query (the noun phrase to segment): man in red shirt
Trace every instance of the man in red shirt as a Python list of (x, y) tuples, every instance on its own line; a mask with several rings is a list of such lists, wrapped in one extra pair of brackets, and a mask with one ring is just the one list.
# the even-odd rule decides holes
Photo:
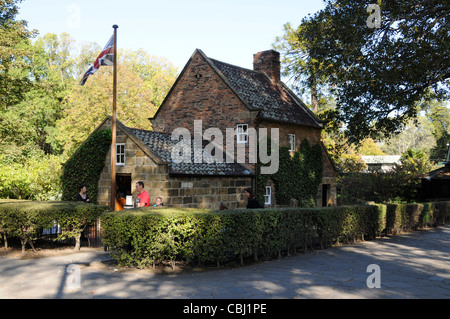
[(136, 184), (136, 189), (138, 192), (137, 198), (136, 201), (136, 206), (139, 207), (148, 207), (150, 204), (150, 198), (148, 194), (144, 189), (144, 184), (142, 181), (138, 181)]

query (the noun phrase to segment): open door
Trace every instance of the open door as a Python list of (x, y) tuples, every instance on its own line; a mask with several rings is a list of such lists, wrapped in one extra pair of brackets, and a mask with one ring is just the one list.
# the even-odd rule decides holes
[(330, 194), (330, 184), (323, 184), (322, 187), (322, 207), (327, 207), (328, 205), (329, 198)]
[(116, 211), (119, 211), (123, 210), (126, 203), (126, 197), (127, 195), (131, 195), (131, 174), (116, 174)]

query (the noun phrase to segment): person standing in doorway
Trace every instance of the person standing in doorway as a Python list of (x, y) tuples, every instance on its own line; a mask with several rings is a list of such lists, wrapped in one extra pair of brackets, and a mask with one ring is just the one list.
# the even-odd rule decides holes
[(144, 184), (142, 181), (138, 181), (136, 184), (136, 189), (138, 192), (138, 193), (136, 201), (136, 207), (148, 207), (150, 204), (150, 197), (148, 193), (144, 190)]

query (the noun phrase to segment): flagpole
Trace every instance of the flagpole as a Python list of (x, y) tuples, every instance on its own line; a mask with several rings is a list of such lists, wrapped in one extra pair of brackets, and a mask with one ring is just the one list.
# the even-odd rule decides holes
[(113, 100), (112, 123), (112, 136), (111, 159), (111, 209), (116, 212), (116, 99), (117, 93), (116, 89), (117, 83), (117, 30), (118, 26), (113, 24), (114, 32), (114, 40), (113, 71)]

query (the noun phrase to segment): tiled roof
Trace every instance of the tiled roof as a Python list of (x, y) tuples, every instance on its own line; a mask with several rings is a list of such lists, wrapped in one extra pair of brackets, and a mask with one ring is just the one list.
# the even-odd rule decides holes
[(172, 147), (176, 144), (176, 141), (172, 141), (170, 134), (159, 132), (152, 131), (133, 128), (126, 128), (130, 131), (140, 140), (148, 147), (152, 150), (154, 154), (158, 156), (159, 158), (165, 162), (171, 162), (171, 151)]
[(264, 73), (239, 67), (209, 58), (215, 67), (222, 73), (229, 85), (247, 105), (251, 110), (260, 110), (258, 118), (314, 127), (321, 128), (322, 126), (318, 120), (296, 96), (281, 82), (275, 85)]
[(446, 162), (445, 166), (442, 167), (432, 171), (422, 177), (428, 180), (450, 180), (450, 163)]
[[(226, 163), (224, 160), (223, 163), (217, 163), (213, 162), (209, 163), (205, 160), (201, 163), (195, 163), (194, 158), (194, 153), (193, 140), (191, 140), (191, 163), (173, 163), (171, 154), (172, 149), (179, 141), (172, 141), (171, 134), (132, 128), (125, 128), (147, 146), (157, 156), (163, 161), (168, 163), (169, 171), (170, 174), (185, 175), (196, 175), (219, 176), (250, 176), (253, 174), (246, 167), (238, 163)], [(203, 152), (203, 159), (211, 158), (209, 154)], [(202, 151), (205, 145), (210, 142), (203, 141)]]

